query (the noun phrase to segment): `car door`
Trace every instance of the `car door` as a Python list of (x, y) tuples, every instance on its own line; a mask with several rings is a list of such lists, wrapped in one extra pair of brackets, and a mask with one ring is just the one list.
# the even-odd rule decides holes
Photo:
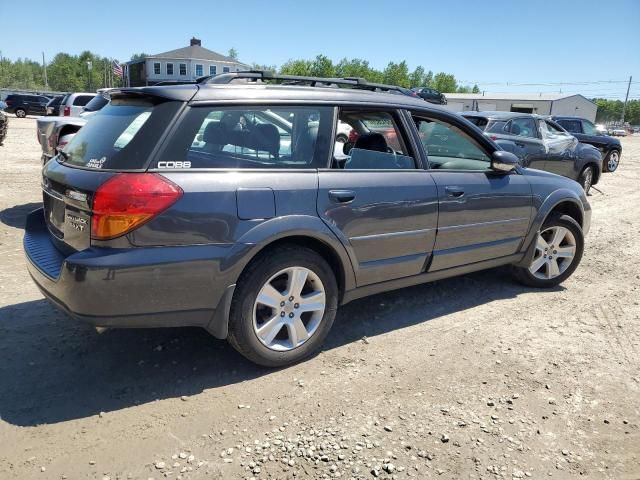
[(530, 168), (543, 169), (546, 161), (546, 153), (545, 148), (534, 121), (533, 117), (518, 117), (511, 120), (506, 124), (505, 129), (508, 132), (510, 140), (514, 142), (519, 152), (519, 156), (522, 161), (522, 165)]
[[(319, 169), (317, 213), (347, 248), (352, 260), (358, 286), (414, 275), (424, 272), (434, 244), (437, 224), (438, 196), (436, 186), (429, 172), (424, 170), (406, 131), (407, 124), (396, 111), (385, 109), (376, 110), (342, 109), (338, 121), (349, 124), (358, 138), (353, 145), (348, 145), (346, 153), (334, 151), (331, 168)], [(336, 149), (342, 149), (342, 143), (336, 143)]]
[(517, 171), (508, 173), (492, 171), (490, 157), (492, 151), (489, 144), (466, 125), (454, 118), (432, 116), (414, 112), (413, 117), (417, 132), (428, 159), (428, 167), (437, 187), (439, 208), (438, 229), (429, 271), (436, 271), (507, 256), (517, 253), (528, 230), (533, 212), (531, 188), (526, 178)]
[(577, 139), (564, 130), (558, 125), (548, 120), (542, 119), (538, 120), (540, 130), (547, 154), (544, 169), (547, 171), (571, 178), (575, 178), (575, 148), (578, 143)]

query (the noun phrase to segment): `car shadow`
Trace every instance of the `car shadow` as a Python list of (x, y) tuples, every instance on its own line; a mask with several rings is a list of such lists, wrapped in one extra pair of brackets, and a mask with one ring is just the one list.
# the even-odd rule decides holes
[(43, 205), (40, 201), (13, 206), (0, 211), (0, 221), (7, 225), (15, 228), (24, 229), (27, 215)]
[[(0, 336), (4, 339), (0, 345), (0, 419), (18, 426), (51, 424), (117, 410), (162, 399), (193, 395), (208, 389), (237, 383), (272, 374), (277, 371), (256, 366), (237, 354), (225, 341), (215, 340), (203, 330), (195, 328), (114, 330), (99, 334), (89, 326), (72, 320), (52, 307), (44, 299), (0, 307)], [(373, 337), (496, 300), (511, 298), (530, 290), (508, 281), (504, 269), (494, 269), (448, 280), (403, 289), (355, 301), (342, 308), (324, 347), (324, 352), (367, 337)]]

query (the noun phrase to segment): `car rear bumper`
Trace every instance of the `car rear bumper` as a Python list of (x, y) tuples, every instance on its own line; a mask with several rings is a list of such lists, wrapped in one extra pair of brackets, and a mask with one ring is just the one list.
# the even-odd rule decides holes
[(50, 301), (73, 317), (96, 326), (120, 328), (198, 326), (208, 329), (215, 337), (226, 338), (228, 311), (234, 286), (230, 271), (222, 272), (221, 267), (230, 247), (215, 245), (118, 249), (108, 248), (90, 248), (65, 257), (53, 243), (45, 223), (43, 210), (39, 209), (28, 215), (25, 229), (24, 246), (29, 273), (40, 290)]

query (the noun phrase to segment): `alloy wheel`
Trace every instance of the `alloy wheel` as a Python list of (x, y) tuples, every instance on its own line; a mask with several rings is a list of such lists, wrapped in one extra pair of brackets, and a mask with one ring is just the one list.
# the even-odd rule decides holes
[(535, 254), (529, 269), (530, 273), (537, 278), (545, 280), (549, 280), (557, 277), (566, 271), (572, 263), (576, 253), (576, 239), (569, 229), (561, 226), (555, 226), (546, 229), (538, 234)]
[(618, 152), (614, 150), (609, 155), (609, 157), (607, 163), (607, 167), (609, 172), (612, 172), (616, 170), (618, 166), (619, 162), (619, 154)]
[(253, 328), (258, 340), (269, 349), (282, 352), (292, 350), (300, 346), (309, 340), (317, 330), (323, 318), (326, 305), (326, 299), (324, 286), (318, 275), (308, 268), (296, 266), (284, 269), (272, 276), (261, 288), (254, 303), (253, 312)]

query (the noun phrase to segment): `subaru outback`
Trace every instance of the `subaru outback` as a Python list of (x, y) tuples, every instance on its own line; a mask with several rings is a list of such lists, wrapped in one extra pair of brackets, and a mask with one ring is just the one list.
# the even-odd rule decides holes
[[(533, 287), (552, 287), (569, 278), (580, 262), (592, 212), (579, 183), (554, 174), (522, 167), (512, 153), (503, 151), (470, 122), (439, 107), (405, 95), (397, 87), (371, 84), (361, 79), (326, 79), (273, 75), (268, 72), (237, 72), (177, 85), (119, 89), (112, 92), (110, 103), (97, 113), (42, 171), (43, 207), (28, 216), (24, 241), (30, 275), (46, 297), (73, 317), (102, 328), (198, 326), (229, 342), (248, 359), (268, 367), (294, 363), (318, 351), (329, 331), (339, 306), (364, 296), (507, 264), (518, 281)], [(347, 123), (357, 134), (353, 146), (335, 140), (339, 123)]]

